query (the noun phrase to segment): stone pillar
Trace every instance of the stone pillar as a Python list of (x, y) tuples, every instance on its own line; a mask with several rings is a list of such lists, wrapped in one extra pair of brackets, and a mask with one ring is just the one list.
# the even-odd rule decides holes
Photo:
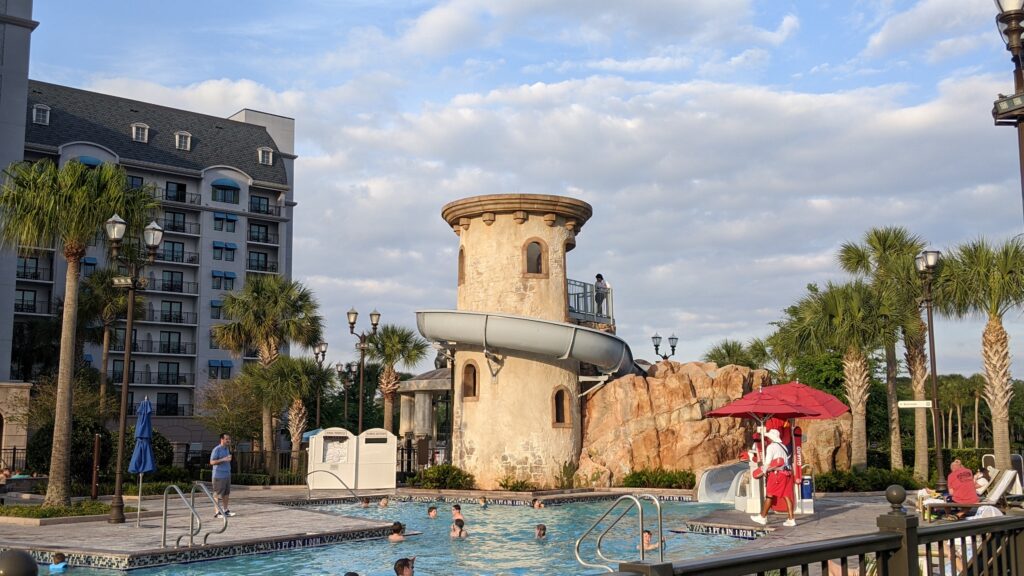
[(400, 419), (399, 438), (405, 438), (414, 433), (414, 419), (415, 407), (413, 395), (404, 394), (400, 394)]
[(433, 437), (432, 416), (433, 411), (432, 400), (432, 393), (428, 391), (418, 391), (415, 393), (414, 406), (414, 421), (413, 432), (416, 438), (429, 437)]
[(189, 444), (185, 442), (171, 442), (173, 454), (172, 465), (173, 467), (184, 468), (186, 465), (187, 455)]
[(23, 450), (27, 447), (28, 435), (26, 424), (26, 419), (30, 401), (30, 391), (33, 384), (25, 382), (0, 382), (0, 415), (2, 415), (2, 449), (17, 448)]

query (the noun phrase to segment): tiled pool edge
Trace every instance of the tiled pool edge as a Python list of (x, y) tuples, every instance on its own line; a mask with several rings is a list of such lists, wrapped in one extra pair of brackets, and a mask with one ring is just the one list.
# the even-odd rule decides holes
[[(101, 552), (63, 548), (59, 550), (65, 554), (70, 566), (119, 570), (123, 571), (174, 564), (181, 564), (298, 549), (317, 547), (341, 543), (384, 538), (390, 531), (389, 525), (377, 528), (332, 532), (316, 534), (292, 535), (252, 542), (238, 542), (191, 547), (143, 550), (131, 553)], [(0, 542), (0, 550), (17, 549), (27, 551), (39, 564), (50, 564), (52, 554), (59, 551), (48, 547), (28, 548)]]
[[(399, 494), (387, 496), (389, 500), (396, 502), (406, 502), (468, 504), (476, 505), (479, 497), (448, 495), (441, 494), (435, 495), (403, 495)], [(602, 501), (612, 501), (626, 494), (620, 493), (600, 492), (568, 495), (561, 497), (551, 497), (539, 498), (546, 505), (556, 505)], [(352, 497), (327, 497), (323, 498), (282, 500), (273, 504), (292, 507), (324, 506), (337, 504), (356, 503), (359, 499)], [(523, 498), (487, 498), (487, 505), (520, 506), (531, 506), (533, 497)], [(661, 501), (684, 502), (693, 502), (693, 496), (686, 494), (678, 495), (659, 495), (657, 499)], [(378, 496), (371, 499), (379, 500)]]

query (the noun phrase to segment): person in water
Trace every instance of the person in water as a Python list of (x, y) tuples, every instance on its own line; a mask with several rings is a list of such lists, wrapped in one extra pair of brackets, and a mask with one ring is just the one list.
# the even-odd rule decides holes
[(656, 550), (664, 544), (664, 539), (662, 539), (661, 543), (652, 542), (653, 535), (651, 531), (645, 529), (642, 533), (642, 544), (637, 546), (645, 551)]
[(536, 525), (535, 530), (535, 538), (542, 539), (546, 537), (546, 533), (547, 529), (545, 524), (541, 523)]
[(428, 518), (432, 519), (436, 519), (437, 517), (437, 508), (434, 506), (430, 506), (427, 510), (427, 514)]
[(464, 529), (465, 527), (465, 523), (463, 519), (460, 518), (455, 520), (451, 528), (450, 537), (453, 538), (465, 538), (468, 536), (468, 532)]

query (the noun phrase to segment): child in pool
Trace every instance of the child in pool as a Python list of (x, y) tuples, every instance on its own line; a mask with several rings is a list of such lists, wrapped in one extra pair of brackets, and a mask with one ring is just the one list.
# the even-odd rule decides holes
[(49, 567), (49, 574), (61, 574), (66, 573), (68, 567), (67, 564), (66, 557), (63, 553), (57, 552), (52, 555), (52, 561)]
[(450, 537), (453, 538), (465, 538), (468, 536), (468, 532), (464, 529), (465, 523), (463, 519), (460, 518), (455, 520), (451, 528)]

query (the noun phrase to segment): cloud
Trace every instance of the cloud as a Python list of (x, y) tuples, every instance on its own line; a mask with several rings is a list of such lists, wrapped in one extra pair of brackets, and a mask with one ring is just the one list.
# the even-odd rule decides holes
[(985, 24), (990, 26), (995, 10), (990, 4), (982, 2), (965, 2), (961, 0), (920, 0), (909, 9), (895, 14), (886, 19), (878, 31), (870, 36), (863, 54), (870, 58), (878, 58), (890, 55), (896, 51), (928, 45), (941, 35), (958, 34), (974, 31)]
[(994, 34), (990, 33), (981, 33), (979, 34), (967, 35), (944, 39), (935, 43), (927, 52), (926, 58), (929, 63), (935, 64), (975, 51), (982, 47), (992, 44)]

